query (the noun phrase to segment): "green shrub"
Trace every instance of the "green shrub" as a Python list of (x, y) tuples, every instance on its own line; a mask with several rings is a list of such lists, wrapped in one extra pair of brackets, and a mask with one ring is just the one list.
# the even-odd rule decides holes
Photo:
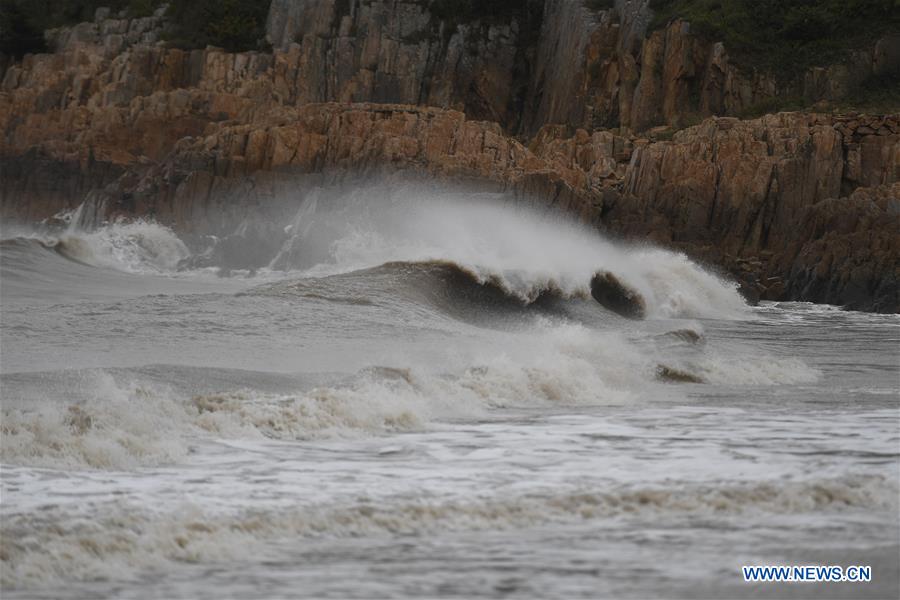
[(782, 112), (799, 111), (808, 108), (808, 103), (801, 97), (790, 96), (788, 97), (780, 97), (770, 98), (745, 108), (737, 116), (743, 119), (748, 119), (757, 118), (767, 114)]
[(520, 12), (525, 0), (432, 0), (429, 5), (429, 9), (433, 16), (441, 20), (461, 23), (470, 22), (477, 19), (490, 18), (495, 18), (499, 19), (505, 16), (510, 16)]
[[(169, 0), (167, 37), (173, 45), (187, 49), (200, 48), (210, 45), (222, 47), (229, 51), (264, 49), (265, 23), (271, 0)], [(85, 21), (92, 21), (97, 7), (108, 7), (115, 13), (125, 10), (128, 17), (142, 17), (151, 15), (165, 0), (0, 0), (0, 52), (19, 58), (25, 54), (47, 51), (43, 36), (43, 30)]]
[(44, 30), (93, 20), (97, 8), (108, 7), (115, 13), (124, 10), (132, 17), (148, 16), (161, 4), (162, 0), (0, 0), (0, 52), (20, 58), (25, 54), (43, 52), (47, 50), (43, 35)]
[(480, 21), (484, 23), (499, 22), (509, 22), (513, 19), (517, 19), (520, 25), (526, 30), (523, 34), (528, 34), (535, 26), (539, 27), (540, 12), (536, 11), (538, 6), (534, 0), (426, 0), (432, 19), (433, 25), (443, 22), (445, 26), (445, 34), (449, 36), (456, 30), (459, 25)]
[(591, 10), (596, 11), (601, 11), (610, 10), (615, 7), (615, 0), (584, 0), (584, 5)]
[(159, 6), (163, 0), (129, 0), (127, 10), (128, 8), (128, 15), (133, 18), (150, 17)]
[(270, 0), (171, 0), (167, 14), (171, 24), (167, 36), (172, 44), (186, 49), (201, 48), (210, 45), (221, 47), (230, 52), (264, 49), (265, 26)]
[(900, 30), (900, 3), (896, 0), (651, 0), (654, 17), (651, 28), (663, 27), (674, 18), (683, 18), (691, 23), (693, 31), (711, 40), (724, 42), (730, 55), (738, 65), (763, 69), (778, 74), (791, 75), (810, 66), (831, 64), (839, 60), (848, 49), (864, 47), (885, 32)]
[(891, 114), (900, 112), (900, 75), (896, 74), (870, 77), (848, 96), (829, 107), (833, 110), (840, 111), (861, 112), (873, 114)]
[(0, 0), (0, 53), (20, 58), (29, 53), (38, 53), (46, 51), (46, 45), (43, 35), (43, 29), (34, 20), (24, 3), (13, 0)]

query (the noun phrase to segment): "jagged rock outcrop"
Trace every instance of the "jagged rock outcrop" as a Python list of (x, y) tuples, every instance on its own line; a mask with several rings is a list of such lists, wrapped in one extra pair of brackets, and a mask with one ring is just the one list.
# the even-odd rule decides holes
[[(896, 254), (898, 222), (895, 212), (897, 188), (895, 182), (900, 181), (900, 119), (893, 117), (837, 117), (799, 113), (783, 113), (749, 121), (719, 117), (675, 134), (674, 140), (637, 146), (623, 181), (621, 197), (603, 218), (608, 227), (626, 235), (653, 239), (726, 265), (758, 289), (762, 297), (772, 299), (797, 298), (897, 310)], [(828, 256), (855, 231), (854, 254), (841, 258), (841, 265)], [(849, 261), (861, 262), (861, 256), (868, 255), (870, 276), (848, 275)], [(867, 243), (855, 228), (860, 222), (868, 230)], [(854, 188), (850, 201), (835, 200)], [(841, 211), (846, 211), (846, 222), (839, 226)], [(865, 202), (873, 194), (882, 200)], [(813, 265), (815, 276), (808, 274)]]
[(604, 191), (620, 189), (635, 147), (645, 145), (649, 140), (623, 136), (607, 131), (595, 131), (590, 133), (579, 128), (572, 137), (565, 137), (566, 126), (549, 125), (542, 128), (532, 140), (530, 147), (535, 154), (553, 164), (555, 169), (564, 174), (572, 181), (577, 181), (580, 187), (586, 187), (595, 193), (603, 195)]

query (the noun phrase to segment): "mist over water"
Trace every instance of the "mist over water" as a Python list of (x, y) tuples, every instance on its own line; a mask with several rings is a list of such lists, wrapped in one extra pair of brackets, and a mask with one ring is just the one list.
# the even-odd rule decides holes
[[(0, 384), (2, 388), (2, 581), (5, 596), (336, 596), (657, 595), (747, 595), (738, 578), (741, 564), (871, 564), (877, 593), (897, 591), (898, 515), (898, 318), (802, 304), (746, 306), (733, 283), (675, 253), (652, 247), (621, 245), (559, 215), (522, 208), (502, 196), (413, 186), (371, 187), (309, 193), (282, 223), (252, 214), (233, 231), (185, 239), (153, 220), (91, 224), (87, 208), (45, 226), (4, 230), (0, 256)], [(591, 283), (597, 273), (608, 273), (643, 304), (645, 319), (627, 319), (599, 304)], [(278, 231), (262, 246), (253, 231)]]

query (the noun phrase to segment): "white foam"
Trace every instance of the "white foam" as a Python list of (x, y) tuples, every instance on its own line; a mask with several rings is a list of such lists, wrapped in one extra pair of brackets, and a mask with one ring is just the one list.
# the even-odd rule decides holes
[(128, 469), (148, 464), (159, 464), (177, 461), (187, 454), (185, 435), (186, 412), (183, 406), (169, 400), (169, 396), (157, 389), (118, 382), (106, 372), (93, 372), (85, 384), (92, 387), (93, 398), (84, 402), (74, 403), (65, 402), (29, 403), (18, 407), (8, 400), (3, 406), (0, 445), (0, 455), (5, 463), (57, 468), (85, 467), (108, 469)]
[(118, 221), (103, 225), (93, 231), (85, 231), (76, 226), (70, 227), (58, 240), (62, 251), (71, 258), (96, 266), (115, 269), (133, 273), (160, 273), (174, 270), (179, 262), (190, 255), (190, 251), (171, 229), (154, 222), (141, 219), (132, 221)]
[(99, 514), (88, 517), (60, 509), (7, 517), (4, 521), (2, 580), (6, 588), (23, 588), (75, 580), (122, 579), (134, 573), (165, 568), (169, 562), (213, 562), (259, 556), (268, 541), (301, 537), (355, 537), (380, 534), (419, 535), (447, 531), (516, 529), (550, 523), (584, 522), (619, 515), (652, 517), (656, 515), (691, 514), (720, 518), (724, 515), (756, 513), (797, 514), (849, 509), (897, 510), (897, 484), (877, 475), (789, 482), (709, 485), (670, 485), (665, 487), (577, 488), (533, 490), (529, 493), (507, 496), (485, 494), (470, 498), (396, 497), (388, 502), (361, 494), (355, 502), (260, 508), (223, 512), (187, 502), (164, 511), (153, 511), (122, 502), (106, 502)]
[[(634, 345), (617, 332), (600, 332), (578, 324), (540, 319), (527, 332), (500, 334), (496, 345), (464, 347), (448, 355), (440, 367), (412, 362), (398, 368), (367, 368), (342, 385), (324, 386), (291, 394), (276, 394), (253, 390), (231, 390), (195, 397), (180, 396), (163, 385), (116, 379), (104, 371), (94, 372), (93, 397), (79, 403), (51, 402), (18, 406), (6, 403), (3, 412), (2, 458), (6, 463), (57, 468), (84, 467), (104, 469), (125, 469), (182, 461), (193, 438), (265, 438), (295, 440), (367, 436), (427, 429), (440, 422), (479, 419), (495, 408), (618, 405), (633, 402), (657, 390), (656, 372), (663, 359), (656, 352)], [(773, 361), (765, 357), (732, 355), (727, 359), (714, 352), (694, 357), (688, 365), (674, 364), (712, 383), (755, 385), (815, 380), (819, 374), (797, 361)], [(667, 387), (666, 397), (681, 397), (678, 388)]]
[(65, 227), (61, 230), (45, 223), (36, 225), (3, 227), (3, 240), (19, 238), (37, 240), (46, 246), (55, 247), (63, 254), (77, 261), (94, 266), (139, 274), (156, 274), (172, 272), (182, 260), (191, 255), (190, 251), (172, 229), (149, 219), (121, 219), (94, 225), (91, 218), (85, 217), (85, 203), (73, 211), (64, 211), (54, 216), (55, 223), (64, 223)]
[(325, 386), (293, 394), (274, 394), (251, 390), (233, 390), (192, 398), (181, 396), (162, 386), (127, 380), (118, 381), (106, 372), (94, 372), (95, 382), (84, 382), (94, 397), (76, 404), (63, 402), (27, 403), (23, 406), (7, 402), (3, 412), (2, 458), (7, 463), (57, 468), (84, 466), (105, 469), (123, 469), (180, 461), (185, 455), (192, 437), (302, 439), (371, 435), (423, 429), (447, 420), (480, 418), (490, 409), (502, 407), (621, 404), (652, 383), (655, 364), (617, 334), (596, 332), (578, 324), (542, 322), (526, 333), (509, 333), (499, 347), (477, 347), (450, 355), (438, 368), (427, 363), (394, 369), (366, 369), (343, 385)]
[(710, 383), (716, 383), (728, 385), (765, 385), (811, 383), (820, 380), (821, 372), (817, 369), (813, 368), (796, 358), (779, 358), (753, 355), (747, 356), (736, 355), (726, 356), (712, 353), (695, 362), (692, 366), (691, 371)]

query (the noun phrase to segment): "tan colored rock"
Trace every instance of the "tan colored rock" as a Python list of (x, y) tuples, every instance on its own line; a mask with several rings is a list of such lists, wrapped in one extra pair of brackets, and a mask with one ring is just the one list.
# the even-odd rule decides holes
[[(715, 118), (676, 134), (673, 141), (639, 146), (624, 178), (623, 195), (606, 218), (608, 227), (633, 236), (664, 240), (697, 256), (722, 264), (752, 288), (761, 277), (787, 281), (786, 285), (762, 286), (765, 298), (787, 297), (839, 303), (867, 309), (896, 311), (896, 279), (888, 266), (897, 249), (898, 222), (888, 215), (900, 205), (897, 183), (900, 179), (900, 137), (864, 135), (857, 144), (821, 115), (782, 113), (751, 121)], [(867, 275), (849, 275), (850, 264), (862, 264), (869, 260), (880, 266)], [(863, 182), (882, 187), (862, 188), (850, 195), (851, 201), (833, 200)], [(880, 204), (865, 199), (864, 189), (876, 189)], [(824, 228), (809, 227), (810, 220), (827, 218)], [(765, 254), (769, 257), (756, 265), (752, 259)]]
[(803, 297), (846, 306), (850, 308), (883, 312), (900, 312), (900, 244), (897, 243), (897, 234), (900, 229), (900, 182), (889, 185), (857, 189), (849, 197), (824, 201), (808, 208), (800, 221), (797, 236), (805, 241), (786, 267), (788, 285), (784, 293), (788, 297)]

